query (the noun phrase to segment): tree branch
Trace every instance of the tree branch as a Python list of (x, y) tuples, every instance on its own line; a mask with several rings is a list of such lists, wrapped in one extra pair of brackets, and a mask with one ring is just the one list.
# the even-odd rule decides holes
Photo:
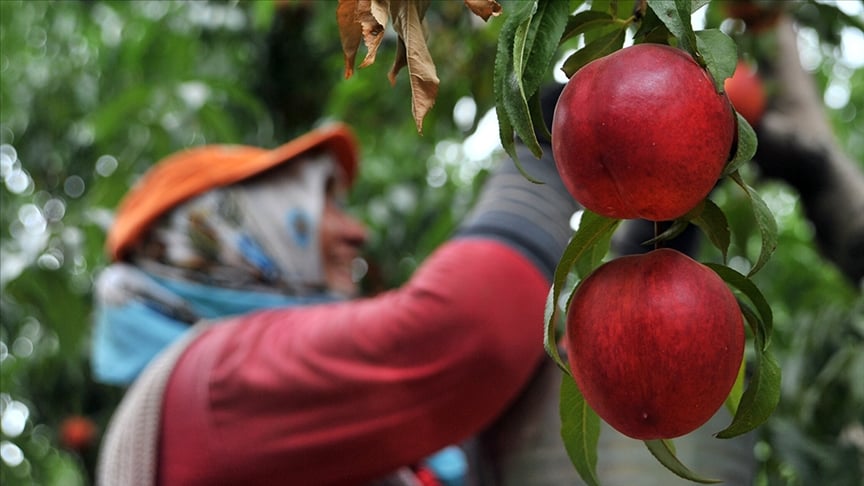
[(799, 192), (805, 213), (814, 226), (818, 243), (824, 255), (836, 265), (853, 283), (858, 284), (864, 276), (864, 176), (859, 165), (848, 156), (838, 144), (824, 111), (824, 107), (813, 79), (800, 65), (795, 28), (790, 18), (784, 16), (778, 23), (776, 29), (776, 56), (765, 60), (765, 68), (777, 83), (777, 93), (761, 122), (756, 128), (760, 145), (755, 158), (764, 176), (785, 181)]

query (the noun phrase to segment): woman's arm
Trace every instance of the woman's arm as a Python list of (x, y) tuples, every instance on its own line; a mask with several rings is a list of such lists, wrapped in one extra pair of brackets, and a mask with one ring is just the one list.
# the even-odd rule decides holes
[(546, 278), (522, 255), (500, 242), (478, 239), (453, 240), (433, 254), (404, 288), (374, 298), (333, 305), (261, 312), (213, 327), (189, 347), (170, 378), (165, 401), (160, 462), (162, 484), (208, 484), (244, 481), (254, 484), (288, 481), (292, 484), (352, 484), (378, 477), (477, 432), (499, 414), (526, 384), (542, 356), (543, 310), (548, 289)]
[(479, 431), (501, 413), (525, 386), (542, 358), (543, 313), (551, 275), (572, 231), (568, 222), (577, 205), (562, 186), (549, 151), (540, 161), (525, 151), (520, 156), (525, 171), (546, 184), (535, 184), (520, 175), (511, 161), (504, 161), (485, 185), (479, 201), (454, 238), (436, 251), (403, 288), (368, 299), (339, 304), (261, 312), (213, 327), (190, 346), (174, 370), (166, 392), (160, 454), (162, 484), (269, 483), (309, 485), (352, 484), (379, 477)]

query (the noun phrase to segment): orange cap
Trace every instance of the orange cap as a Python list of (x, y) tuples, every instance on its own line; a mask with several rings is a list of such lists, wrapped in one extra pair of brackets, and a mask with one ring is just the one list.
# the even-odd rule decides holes
[(309, 132), (273, 150), (241, 145), (209, 145), (187, 149), (168, 156), (154, 165), (126, 195), (119, 205), (114, 222), (108, 232), (106, 246), (107, 252), (113, 261), (121, 260), (126, 252), (152, 223), (169, 210), (186, 200), (217, 187), (229, 185), (246, 179), (318, 148), (323, 148), (331, 152), (344, 170), (350, 185), (356, 177), (358, 161), (356, 140), (348, 127), (341, 124), (335, 124)]

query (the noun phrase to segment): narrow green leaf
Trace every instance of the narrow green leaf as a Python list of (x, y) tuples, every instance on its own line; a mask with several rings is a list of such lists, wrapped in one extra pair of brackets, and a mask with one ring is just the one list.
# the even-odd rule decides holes
[(704, 61), (697, 49), (697, 42), (695, 34), (692, 28), (691, 19), (692, 10), (693, 6), (689, 0), (648, 0), (648, 5), (667, 28), (671, 34), (677, 38), (680, 47), (691, 54), (696, 59), (699, 64), (704, 66)]
[(581, 218), (579, 227), (568, 244), (563, 253), (556, 270), (553, 283), (559, 286), (563, 285), (568, 274), (575, 264), (591, 250), (605, 237), (609, 236), (617, 227), (621, 220), (602, 216), (585, 209)]
[(735, 382), (725, 402), (725, 405), (728, 411), (734, 416), (737, 412), (738, 406), (741, 400), (743, 394), (745, 377), (746, 375), (746, 358), (742, 360)]
[(763, 349), (762, 343), (757, 343), (756, 350), (756, 367), (755, 374), (744, 392), (732, 422), (726, 429), (715, 435), (719, 438), (731, 438), (751, 431), (766, 421), (774, 411), (780, 399), (781, 372), (776, 360), (768, 349)]
[(735, 172), (744, 164), (752, 159), (756, 152), (758, 142), (757, 137), (755, 132), (749, 123), (741, 114), (736, 112), (737, 124), (737, 145), (736, 154), (724, 169), (723, 176), (726, 176)]
[(497, 115), (499, 123), (499, 136), (503, 147), (507, 154), (511, 157), (523, 176), (527, 175), (519, 162), (515, 147), (514, 126), (506, 109), (505, 94), (510, 89), (509, 82), (513, 69), (513, 51), (515, 31), (521, 20), (530, 13), (531, 4), (525, 2), (522, 9), (514, 10), (506, 20), (499, 35), (493, 74), (493, 83)]
[[(521, 168), (516, 152), (514, 131), (507, 114), (502, 105), (496, 107), (496, 112), (499, 124), (499, 138), (505, 151), (514, 161), (517, 166)], [(520, 170), (521, 172), (525, 170)]]
[(529, 99), (537, 92), (547, 76), (554, 61), (560, 38), (567, 24), (568, 7), (567, 2), (559, 0), (541, 0), (530, 24), (530, 43), (526, 45), (528, 56), (521, 73), (524, 93)]
[(601, 216), (586, 210), (583, 214), (579, 228), (573, 236), (564, 251), (555, 271), (551, 288), (547, 300), (544, 316), (545, 322), (544, 347), (547, 353), (566, 374), (571, 374), (568, 366), (561, 358), (558, 352), (556, 335), (559, 306), (560, 293), (565, 284), (571, 271), (580, 260), (590, 253), (595, 246), (607, 236), (613, 232), (621, 220), (608, 218)]
[[(86, 334), (78, 324), (87, 318), (88, 310), (84, 300), (69, 291), (73, 287), (69, 281), (69, 274), (58, 271), (43, 269), (36, 265), (31, 265), (21, 272), (16, 278), (9, 281), (4, 288), (4, 297), (9, 296), (22, 303), (22, 309), (52, 329), (61, 341), (72, 349), (79, 349), (81, 340)], [(58, 299), (64, 304), (57, 305)]]
[(860, 15), (846, 13), (839, 7), (835, 4), (825, 4), (815, 1), (807, 2), (814, 7), (816, 12), (816, 18), (825, 19), (837, 18), (836, 22), (839, 24), (844, 24), (854, 28), (860, 31), (864, 31), (864, 19), (860, 18)]
[[(615, 8), (618, 0), (590, 0), (590, 11), (597, 11), (607, 13), (614, 18), (617, 17)], [(607, 33), (606, 29), (600, 28), (584, 31), (583, 42), (587, 45)]]
[(678, 236), (688, 227), (690, 222), (685, 218), (681, 218), (676, 220), (664, 231), (658, 235), (642, 243), (643, 246), (650, 246), (664, 241), (668, 241)]
[(131, 119), (135, 117), (142, 104), (141, 100), (152, 99), (158, 94), (159, 90), (149, 83), (145, 83), (137, 86), (133, 86), (127, 89), (101, 104), (95, 109), (86, 115), (85, 121), (93, 127), (97, 139), (108, 140), (118, 136), (117, 134), (125, 127), (129, 127), (122, 121)]
[(260, 32), (265, 32), (272, 26), (274, 17), (276, 10), (276, 2), (256, 2), (252, 4), (252, 10), (251, 15), (253, 23)]
[(767, 344), (773, 331), (773, 312), (767, 300), (757, 286), (746, 276), (727, 266), (713, 263), (704, 263), (710, 268), (727, 283), (742, 293), (753, 303), (764, 328), (763, 333)]
[(751, 276), (758, 272), (767, 262), (777, 245), (778, 230), (776, 222), (770, 210), (756, 190), (745, 183), (740, 175), (737, 171), (730, 174), (730, 178), (736, 182), (744, 191), (750, 201), (757, 225), (760, 231), (762, 241), (760, 253), (756, 263), (751, 269), (747, 276)]
[(560, 289), (553, 285), (548, 293), (544, 313), (544, 348), (546, 352), (563, 372), (567, 376), (573, 376), (568, 364), (561, 357), (558, 348), (558, 324), (559, 314), (558, 310), (559, 306), (558, 302)]
[(691, 0), (691, 12), (694, 12), (700, 8), (704, 6), (709, 4), (711, 0)]
[(537, 0), (525, 3), (526, 7), (519, 11), (519, 15), (512, 18), (520, 20), (515, 28), (513, 38), (513, 69), (506, 77), (504, 85), (503, 99), (505, 108), (517, 135), (530, 150), (534, 156), (538, 158), (542, 157), (542, 151), (534, 131), (523, 83), (523, 74), (533, 41), (535, 31), (531, 28), (538, 5)]
[(499, 135), (503, 148), (514, 160), (516, 159), (515, 146), (515, 141), (512, 126), (503, 104), (503, 97), (505, 77), (509, 67), (512, 51), (512, 42), (509, 42), (502, 29), (502, 33), (499, 36), (497, 49), (493, 72), (493, 84), (496, 108), (496, 114), (498, 119), (499, 129)]
[(547, 126), (545, 121), (540, 91), (538, 90), (528, 101), (528, 105), (533, 126), (535, 133), (538, 133), (547, 143), (551, 143), (551, 136), (550, 127)]
[(671, 33), (662, 21), (658, 17), (654, 10), (649, 8), (645, 12), (644, 16), (639, 23), (639, 27), (634, 35), (634, 43), (643, 43), (647, 42), (652, 43), (668, 44)]
[[(512, 18), (516, 24), (513, 34), (512, 72), (505, 76), (501, 85), (503, 106), (516, 133), (522, 141), (531, 151), (534, 156), (540, 158), (542, 153), (535, 128), (542, 123), (542, 116), (538, 121), (536, 108), (527, 101), (539, 92), (539, 88), (554, 59), (557, 43), (566, 24), (567, 3), (551, 0), (528, 2)], [(517, 160), (517, 165), (524, 176), (526, 175)]]
[(514, 131), (512, 126), (508, 117), (502, 108), (496, 107), (496, 111), (499, 121), (499, 138), (505, 151), (512, 159), (516, 168), (525, 179), (533, 183), (542, 184), (543, 182), (533, 177), (525, 170), (520, 161), (516, 151)]
[(524, 63), (530, 52), (531, 46), (533, 42), (533, 31), (530, 29), (534, 14), (537, 10), (538, 6), (538, 0), (532, 0), (524, 3), (524, 8), (513, 14), (515, 15), (507, 20), (514, 21), (515, 25), (513, 32), (513, 52), (512, 56), (513, 66), (513, 71), (521, 83), (521, 76), (524, 71)]
[(569, 375), (562, 375), (562, 379), (560, 391), (559, 410), (561, 421), (561, 435), (568, 455), (576, 470), (585, 483), (591, 486), (600, 486), (596, 473), (597, 453), (600, 431), (600, 419), (588, 405), (575, 382)]
[(616, 29), (597, 39), (589, 43), (569, 56), (562, 66), (562, 70), (568, 78), (585, 65), (594, 60), (614, 52), (622, 47), (626, 36), (626, 29)]
[(606, 12), (590, 10), (586, 10), (569, 17), (561, 38), (559, 44), (586, 32), (598, 28), (610, 26), (616, 22), (615, 18), (610, 14)]
[(755, 310), (746, 303), (740, 300), (739, 299), (738, 304), (744, 318), (750, 327), (755, 338), (755, 342), (759, 345), (761, 345), (763, 350), (767, 344), (769, 335), (766, 334), (766, 328), (764, 323)]
[(715, 247), (721, 251), (723, 262), (726, 262), (731, 239), (731, 233), (728, 221), (722, 209), (709, 199), (705, 199), (702, 212), (691, 220), (692, 223), (701, 229)]
[(718, 29), (708, 29), (695, 32), (697, 49), (705, 61), (705, 66), (712, 77), (718, 93), (722, 93), (724, 89), (724, 83), (727, 78), (731, 77), (735, 70), (738, 58), (738, 51), (736, 43), (729, 36)]
[(614, 231), (610, 231), (600, 236), (584, 256), (577, 261), (574, 266), (578, 276), (583, 279), (589, 275), (598, 267), (609, 252)]
[(711, 479), (706, 479), (699, 476), (693, 472), (682, 463), (680, 461), (675, 454), (674, 447), (670, 440), (659, 439), (657, 440), (648, 440), (644, 442), (651, 454), (664, 466), (678, 476), (691, 481), (706, 484), (718, 483), (722, 481)]
[(539, 91), (539, 87), (554, 58), (558, 40), (564, 28), (567, 9), (566, 3), (552, 0), (535, 1), (525, 2), (507, 18), (499, 36), (498, 50), (495, 63), (494, 84), (496, 99), (496, 110), (499, 120), (499, 133), (504, 149), (512, 158), (523, 177), (535, 183), (540, 183), (524, 170), (516, 154), (514, 132), (531, 151), (534, 156), (540, 158), (543, 152), (537, 137), (537, 128), (543, 124), (542, 133), (548, 132), (538, 115), (539, 97), (536, 106), (528, 101)]

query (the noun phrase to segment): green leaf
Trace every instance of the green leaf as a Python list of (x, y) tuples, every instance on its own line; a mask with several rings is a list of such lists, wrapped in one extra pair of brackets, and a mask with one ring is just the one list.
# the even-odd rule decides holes
[(98, 108), (88, 114), (84, 119), (93, 127), (95, 138), (102, 140), (109, 140), (117, 137), (122, 130), (128, 129), (128, 124), (123, 121), (138, 119), (138, 110), (147, 104), (141, 100), (154, 99), (160, 90), (149, 83), (131, 87), (100, 104)]
[(727, 283), (745, 295), (754, 306), (761, 324), (760, 334), (764, 336), (765, 341), (764, 344), (767, 345), (773, 330), (773, 312), (767, 300), (757, 286), (746, 276), (727, 266), (713, 263), (704, 263), (710, 268)]
[(646, 9), (645, 14), (639, 23), (639, 27), (634, 35), (634, 43), (652, 43), (667, 44), (671, 34), (668, 29), (658, 17), (656, 13), (651, 9)]
[(756, 343), (762, 346), (762, 351), (766, 345), (767, 346), (769, 336), (766, 333), (766, 327), (756, 311), (743, 301), (739, 300), (738, 302), (741, 312), (754, 335)]
[(534, 15), (538, 7), (538, 1), (525, 2), (525, 8), (508, 20), (518, 20), (513, 35), (512, 72), (506, 74), (503, 95), (504, 107), (518, 136), (537, 158), (542, 157), (542, 150), (534, 132), (522, 77), (534, 37), (531, 27)]
[(736, 43), (727, 35), (718, 29), (709, 29), (695, 32), (696, 44), (698, 50), (705, 62), (705, 66), (712, 77), (718, 93), (722, 93), (724, 89), (724, 83), (727, 78), (731, 77), (735, 70), (738, 58), (738, 51)]
[(547, 353), (567, 375), (571, 374), (568, 366), (561, 358), (558, 352), (556, 331), (557, 327), (560, 294), (572, 269), (602, 241), (616, 229), (621, 220), (608, 218), (601, 216), (586, 210), (583, 214), (579, 228), (573, 236), (564, 251), (555, 270), (544, 313), (545, 324), (544, 347)]
[(251, 17), (256, 29), (261, 32), (265, 32), (272, 26), (274, 15), (276, 11), (276, 2), (256, 2), (252, 4)]
[(580, 278), (584, 279), (598, 267), (609, 252), (614, 231), (610, 231), (600, 236), (587, 252), (575, 263), (574, 267), (577, 274)]
[(703, 208), (700, 214), (699, 214), (690, 221), (702, 230), (714, 246), (720, 250), (722, 255), (723, 261), (726, 262), (729, 247), (731, 239), (731, 233), (728, 221), (723, 211), (714, 202), (709, 199), (705, 199)]
[(542, 138), (548, 143), (551, 143), (551, 134), (550, 129), (546, 124), (543, 112), (543, 109), (540, 90), (538, 90), (528, 101), (529, 110), (533, 126), (535, 133), (539, 133)]
[(667, 28), (671, 34), (678, 39), (680, 47), (691, 54), (699, 64), (704, 66), (704, 61), (697, 49), (697, 42), (695, 33), (692, 28), (691, 17), (693, 6), (690, 0), (648, 0), (648, 5)]
[(616, 20), (612, 15), (606, 12), (591, 10), (586, 10), (569, 17), (559, 44), (588, 31), (598, 28), (606, 27), (614, 24)]
[(763, 294), (750, 278), (724, 265), (705, 263), (727, 283), (742, 293), (754, 305), (755, 311), (745, 303), (738, 301), (742, 313), (753, 331), (757, 363), (756, 374), (742, 394), (740, 394), (740, 375), (735, 386), (727, 399), (727, 403), (739, 403), (729, 407), (736, 410), (732, 423), (716, 436), (722, 438), (729, 438), (748, 432), (763, 423), (771, 414), (779, 402), (780, 386), (780, 369), (769, 350), (770, 338), (773, 331), (773, 312)]
[(724, 430), (715, 435), (719, 438), (731, 438), (751, 431), (766, 421), (774, 411), (780, 399), (781, 372), (778, 363), (768, 349), (763, 349), (763, 344), (757, 342), (756, 351), (757, 358), (755, 374), (744, 392), (737, 410), (731, 424)]
[(646, 246), (654, 245), (661, 242), (671, 240), (679, 235), (688, 227), (690, 222), (685, 218), (681, 218), (675, 220), (667, 229), (658, 235), (646, 241), (641, 243), (641, 245)]
[(567, 24), (568, 7), (567, 2), (556, 0), (541, 0), (531, 22), (529, 35), (532, 39), (526, 47), (528, 51), (528, 60), (524, 63), (521, 75), (525, 95), (529, 98), (538, 92), (541, 85), (546, 78), (554, 61), (560, 38)]
[(648, 440), (644, 442), (651, 454), (664, 466), (678, 476), (691, 481), (705, 484), (718, 483), (722, 481), (703, 478), (697, 475), (688, 468), (679, 460), (675, 454), (674, 447), (671, 441), (663, 439), (656, 440)]
[(854, 28), (860, 31), (864, 31), (864, 20), (858, 16), (848, 14), (836, 5), (825, 4), (815, 1), (811, 1), (807, 3), (815, 8), (815, 18), (826, 19), (837, 18), (836, 22), (839, 24), (844, 24)]
[(499, 123), (499, 134), (502, 146), (508, 155), (512, 158), (522, 174), (527, 175), (518, 160), (515, 147), (514, 126), (509, 114), (505, 107), (506, 103), (505, 99), (510, 88), (509, 82), (512, 76), (514, 35), (521, 19), (530, 14), (534, 3), (523, 3), (523, 8), (513, 11), (502, 27), (499, 37), (493, 73), (493, 84), (495, 97), (496, 111)]
[(737, 124), (737, 143), (736, 154), (724, 169), (723, 176), (726, 176), (735, 172), (744, 164), (752, 159), (756, 152), (758, 143), (757, 135), (747, 120), (741, 114), (736, 112)]
[(592, 41), (568, 57), (562, 66), (562, 70), (568, 78), (585, 65), (594, 60), (616, 51), (622, 48), (626, 34), (626, 29), (620, 28), (612, 31)]
[[(537, 119), (539, 112), (534, 104), (529, 105), (529, 98), (534, 98), (553, 61), (559, 40), (566, 24), (567, 6), (565, 2), (550, 0), (542, 0), (526, 3), (524, 8), (508, 19), (515, 27), (513, 31), (512, 72), (504, 74), (500, 85), (503, 104), (513, 128), (521, 140), (532, 152), (534, 156), (540, 158), (542, 154), (542, 149), (537, 138), (537, 127), (542, 124), (542, 115)], [(510, 28), (502, 30), (501, 36), (509, 35)], [(517, 166), (525, 177), (527, 175), (517, 160)], [(509, 70), (509, 66), (504, 65), (503, 70)], [(539, 106), (539, 97), (536, 102)]]
[(585, 483), (591, 486), (600, 486), (596, 473), (597, 453), (600, 431), (600, 419), (587, 403), (571, 376), (564, 374), (562, 378), (560, 391), (559, 410), (561, 421), (561, 435), (568, 455), (576, 470)]
[(514, 131), (508, 115), (501, 104), (495, 107), (499, 125), (499, 136), (502, 146), (507, 154), (509, 155), (519, 169), (521, 173), (526, 174), (526, 173), (519, 162), (516, 152)]
[(544, 314), (545, 325), (544, 326), (544, 348), (546, 352), (553, 360), (560, 369), (568, 376), (572, 376), (572, 373), (567, 363), (562, 359), (558, 350), (558, 324), (559, 315), (558, 308), (558, 301), (560, 293), (560, 289), (553, 285), (548, 294)]
[(86, 335), (86, 326), (82, 326), (81, 322), (87, 322), (89, 309), (87, 298), (79, 293), (74, 292), (70, 280), (71, 271), (47, 270), (31, 264), (14, 279), (8, 282), (4, 289), (4, 299), (8, 297), (13, 298), (25, 309), (27, 314), (37, 319), (57, 334), (60, 343), (64, 350), (80, 349), (80, 342)]
[(730, 173), (730, 178), (738, 184), (743, 189), (751, 204), (757, 225), (760, 231), (762, 241), (760, 253), (756, 263), (751, 269), (748, 276), (752, 276), (765, 265), (777, 246), (778, 232), (777, 224), (770, 210), (756, 190), (745, 183), (741, 177), (739, 172)]
[(746, 373), (746, 359), (742, 359), (737, 376), (729, 395), (725, 401), (725, 405), (727, 409), (733, 416), (737, 413), (737, 409), (742, 397), (744, 388), (744, 384)]

